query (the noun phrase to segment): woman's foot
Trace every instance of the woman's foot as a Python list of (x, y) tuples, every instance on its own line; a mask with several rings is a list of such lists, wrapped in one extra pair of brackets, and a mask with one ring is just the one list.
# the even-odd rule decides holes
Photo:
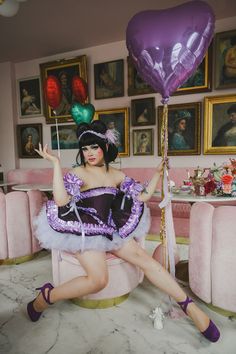
[(219, 338), (220, 337), (220, 333), (218, 329), (215, 325), (203, 311), (194, 304), (192, 299), (191, 299), (187, 296), (186, 300), (178, 303), (181, 307), (184, 312), (191, 317), (196, 326), (205, 337), (212, 342), (216, 342)]
[(40, 291), (40, 292), (38, 296), (32, 301), (27, 305), (27, 311), (31, 321), (36, 322), (40, 317), (42, 313), (48, 306), (48, 305), (52, 305), (51, 301), (50, 300), (50, 294), (53, 288), (54, 288), (50, 283), (46, 283), (43, 287), (35, 289)]

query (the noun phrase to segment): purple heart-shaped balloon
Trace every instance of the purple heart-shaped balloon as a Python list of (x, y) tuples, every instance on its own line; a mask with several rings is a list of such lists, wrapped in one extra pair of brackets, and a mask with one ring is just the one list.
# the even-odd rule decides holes
[(141, 77), (154, 88), (154, 90), (161, 94), (163, 99), (166, 99), (193, 74), (197, 67), (202, 61), (213, 36), (215, 19), (214, 14), (210, 6), (204, 2), (195, 0), (170, 9), (160, 10), (151, 10), (140, 12), (131, 19), (128, 24), (126, 34), (126, 42), (129, 53)]

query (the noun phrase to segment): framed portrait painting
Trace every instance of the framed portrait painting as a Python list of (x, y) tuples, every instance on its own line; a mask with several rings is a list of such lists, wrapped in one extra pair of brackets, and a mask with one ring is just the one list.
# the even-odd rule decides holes
[(135, 129), (137, 130), (133, 130), (133, 136), (132, 134), (133, 144), (133, 155), (136, 156), (149, 155), (153, 155), (154, 153), (154, 146), (153, 142), (154, 134), (153, 129)]
[(149, 98), (131, 100), (131, 113), (132, 125), (135, 126), (154, 125), (155, 123), (155, 115), (156, 117), (155, 110), (155, 100), (154, 96)]
[(147, 83), (141, 78), (136, 69), (130, 57), (127, 58), (128, 68), (128, 96), (142, 95), (145, 94), (155, 93), (154, 89)]
[(25, 118), (41, 116), (42, 114), (42, 104), (41, 91), (40, 78), (38, 77), (31, 77), (29, 78), (19, 79), (17, 83), (18, 109), (19, 114), (20, 118)]
[(212, 44), (211, 44), (208, 49), (206, 54), (203, 60), (197, 68), (195, 72), (191, 75), (189, 79), (174, 92), (173, 95), (181, 95), (197, 93), (206, 92), (212, 91)]
[(124, 96), (124, 59), (112, 61), (102, 63), (94, 64), (94, 73), (95, 95), (95, 99), (102, 99), (120, 97)]
[(231, 30), (233, 31), (228, 31), (215, 34), (214, 47), (215, 69), (215, 89), (234, 88), (236, 87), (236, 30)]
[(117, 141), (116, 146), (117, 144), (119, 155), (120, 157), (124, 157), (129, 156), (129, 113), (128, 108), (118, 108), (120, 109), (104, 110), (96, 111), (95, 114), (94, 119), (98, 119), (104, 122), (106, 125), (108, 129), (112, 129)]
[[(60, 149), (78, 149), (78, 141), (76, 133), (77, 129), (77, 125), (73, 124), (69, 125), (67, 124), (63, 124), (58, 126), (59, 146)], [(58, 145), (57, 136), (56, 126), (51, 126), (51, 146), (52, 150), (54, 150), (58, 149)]]
[(17, 125), (17, 138), (18, 150), (18, 154), (20, 158), (41, 158), (41, 157), (35, 150), (35, 148), (38, 148), (39, 143), (43, 144), (42, 137), (42, 124), (19, 124), (21, 125)]
[(80, 77), (87, 83), (87, 59), (85, 55), (84, 55), (71, 59), (66, 60), (66, 59), (49, 62), (40, 64), (40, 68), (42, 87), (45, 80), (49, 75), (53, 75), (58, 79), (61, 86), (62, 96), (61, 101), (58, 107), (53, 111), (48, 104), (44, 98), (44, 114), (46, 118), (46, 123), (51, 124), (55, 124), (55, 117), (60, 122), (64, 122), (73, 121), (70, 112), (71, 106), (73, 102), (72, 83), (73, 77), (78, 75)]
[(236, 154), (236, 95), (230, 95), (226, 96), (205, 97), (204, 132), (204, 154)]
[[(201, 153), (200, 146), (200, 132), (201, 110), (201, 105), (200, 101), (195, 103), (180, 104), (172, 105), (168, 105), (168, 155), (172, 156), (193, 155), (198, 155)], [(161, 130), (163, 110), (163, 106), (158, 106), (158, 155), (161, 156)]]

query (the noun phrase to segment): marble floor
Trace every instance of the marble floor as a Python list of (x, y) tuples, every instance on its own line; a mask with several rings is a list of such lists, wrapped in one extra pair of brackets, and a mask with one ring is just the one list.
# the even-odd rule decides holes
[[(206, 354), (236, 354), (236, 319), (229, 319), (211, 311), (201, 302), (196, 300), (200, 307), (205, 310), (218, 325), (221, 331), (221, 339), (216, 343), (209, 343), (195, 328), (190, 319), (185, 316), (175, 320), (165, 317), (164, 328), (160, 330), (154, 329), (152, 321), (149, 317), (150, 311), (160, 304), (165, 312), (169, 305), (168, 297), (155, 288), (146, 280), (130, 294), (129, 298), (118, 306), (106, 309), (94, 310), (81, 308), (68, 301), (58, 303), (46, 311), (37, 323), (33, 323), (28, 320), (26, 313), (26, 304), (34, 295), (34, 288), (52, 279), (51, 270), (50, 255), (47, 254), (31, 261), (18, 265), (0, 267), (0, 354), (65, 354), (124, 354), (128, 353), (143, 354)], [(147, 250), (152, 252), (157, 243), (147, 240)], [(185, 291), (192, 295), (190, 291), (186, 286)], [(186, 252), (182, 245), (181, 252)]]

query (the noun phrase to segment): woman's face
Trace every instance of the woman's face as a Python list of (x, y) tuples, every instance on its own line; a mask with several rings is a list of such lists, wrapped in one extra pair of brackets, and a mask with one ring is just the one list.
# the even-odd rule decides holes
[(179, 122), (178, 127), (180, 131), (184, 131), (186, 128), (186, 120), (185, 119), (181, 119)]
[(28, 96), (28, 91), (25, 89), (23, 89), (22, 92), (23, 96)]
[(236, 124), (236, 112), (232, 112), (229, 117), (230, 117), (231, 122), (234, 124)]
[(92, 166), (95, 166), (100, 165), (104, 163), (104, 155), (103, 151), (99, 145), (97, 144), (94, 144), (90, 145), (84, 146), (81, 148), (83, 153), (85, 162)]

